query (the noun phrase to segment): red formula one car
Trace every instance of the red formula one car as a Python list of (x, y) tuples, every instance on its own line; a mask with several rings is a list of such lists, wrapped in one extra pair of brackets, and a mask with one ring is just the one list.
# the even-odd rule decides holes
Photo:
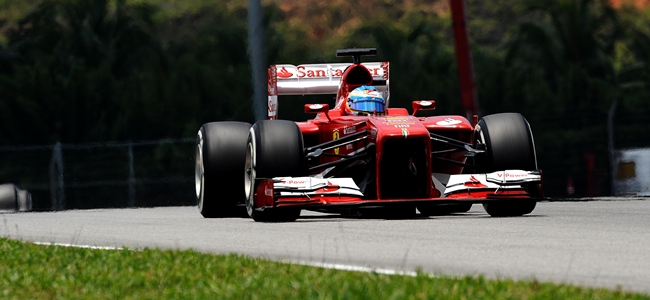
[[(225, 217), (239, 215), (244, 208), (255, 221), (292, 221), (298, 218), (302, 209), (334, 213), (351, 214), (378, 209), (393, 215), (403, 217), (416, 214), (416, 208), (425, 216), (467, 211), (473, 203), (481, 203), (490, 216), (518, 216), (531, 213), (542, 196), (542, 173), (537, 167), (533, 136), (528, 123), (522, 115), (515, 113), (496, 114), (470, 120), (456, 115), (417, 117), (418, 111), (435, 109), (434, 100), (412, 101), (412, 115), (404, 108), (389, 108), (389, 62), (361, 63), (361, 56), (376, 54), (375, 48), (337, 50), (337, 56), (353, 56), (353, 64), (272, 65), (269, 69), (269, 120), (258, 121), (253, 125), (241, 122), (216, 122), (204, 124), (198, 133), (196, 155), (196, 188), (199, 210), (204, 217)], [(328, 104), (306, 104), (304, 112), (316, 115), (314, 119), (304, 122), (277, 120), (278, 95), (336, 94), (336, 105), (331, 109)]]

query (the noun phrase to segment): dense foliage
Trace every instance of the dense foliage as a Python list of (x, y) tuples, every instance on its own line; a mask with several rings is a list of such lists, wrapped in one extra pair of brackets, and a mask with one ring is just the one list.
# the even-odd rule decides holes
[[(242, 120), (252, 122), (250, 70), (247, 53), (246, 0), (207, 1), (141, 0), (45, 0), (37, 4), (6, 4), (0, 20), (0, 145), (15, 145), (192, 137), (202, 123), (217, 120)], [(610, 177), (607, 118), (611, 111), (614, 117), (614, 147), (619, 148), (648, 146), (648, 142), (637, 137), (647, 136), (648, 124), (642, 119), (649, 113), (650, 43), (647, 11), (626, 7), (615, 10), (607, 2), (596, 0), (549, 0), (541, 1), (467, 0), (468, 24), (473, 50), (474, 67), (479, 100), (482, 114), (512, 111), (520, 112), (527, 117), (535, 134), (539, 165), (547, 174), (547, 193), (562, 196), (568, 179), (576, 180), (577, 194), (607, 194)], [(383, 1), (379, 4), (362, 1), (356, 4), (341, 0), (318, 4), (304, 1), (264, 0), (267, 63), (306, 63), (338, 60), (333, 56), (335, 49), (354, 46), (373, 46), (379, 49), (378, 59), (391, 61), (391, 105), (409, 107), (410, 101), (417, 99), (436, 99), (439, 114), (460, 114), (460, 93), (456, 73), (448, 7), (444, 0)], [(282, 103), (280, 116), (286, 118), (305, 118), (297, 106), (287, 101)], [(594, 157), (593, 179), (587, 183), (587, 157)], [(318, 98), (310, 101), (326, 101), (330, 98)]]

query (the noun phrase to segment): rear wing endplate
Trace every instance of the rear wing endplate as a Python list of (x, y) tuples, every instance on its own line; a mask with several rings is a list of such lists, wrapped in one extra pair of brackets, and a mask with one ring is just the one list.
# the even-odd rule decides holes
[[(271, 65), (268, 70), (268, 119), (277, 119), (278, 104), (277, 99), (277, 95), (304, 95), (327, 94), (337, 94), (342, 76), (346, 68), (352, 64), (346, 63), (332, 63), (328, 64), (309, 64), (296, 66), (287, 64)], [(373, 84), (388, 100), (389, 86), (389, 62), (365, 62), (361, 64), (366, 67), (372, 75), (373, 79)]]

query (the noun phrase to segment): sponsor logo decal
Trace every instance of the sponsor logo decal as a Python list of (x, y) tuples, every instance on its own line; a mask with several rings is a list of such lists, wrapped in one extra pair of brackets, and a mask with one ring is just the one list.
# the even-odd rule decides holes
[[(305, 71), (305, 67), (303, 66), (299, 66), (296, 68), (297, 72), (297, 77), (300, 78), (308, 77), (309, 78), (323, 77), (327, 77), (326, 70), (322, 69), (310, 70)], [(336, 74), (340, 72), (341, 75), (336, 76), (338, 77), (342, 76), (342, 70), (332, 70), (333, 73)]]
[(479, 188), (483, 188), (487, 187), (487, 186), (483, 184), (477, 179), (473, 176), (471, 176), (468, 182), (467, 180), (464, 184), (466, 187)]
[(407, 128), (401, 128), (402, 134), (405, 138), (407, 137), (409, 132)]
[[(302, 78), (315, 78), (338, 77), (342, 77), (345, 68), (329, 69), (323, 67), (317, 68), (308, 68), (304, 66), (296, 66), (294, 73), (286, 69), (286, 67), (281, 67), (277, 72), (277, 77), (284, 79), (293, 78), (291, 77)], [(369, 72), (374, 76), (379, 76), (385, 71), (381, 68), (368, 68)]]
[(407, 124), (399, 124), (397, 125), (392, 125), (396, 128), (408, 128), (411, 126)]
[(399, 128), (399, 127), (395, 125), (407, 125), (414, 124), (414, 121), (411, 120), (407, 118), (401, 117), (388, 117), (384, 118), (384, 123), (388, 125), (393, 125), (397, 128)]
[(354, 126), (345, 126), (343, 130), (344, 134), (350, 134), (356, 132), (356, 127)]
[(268, 187), (266, 187), (264, 192), (265, 194), (265, 196), (273, 196), (273, 189)]
[(524, 178), (528, 176), (528, 175), (529, 174), (521, 172), (523, 173), (498, 173), (497, 176), (501, 178), (505, 177), (506, 178)]
[(444, 120), (436, 122), (437, 125), (446, 126), (454, 125), (462, 123), (462, 121), (457, 119), (451, 118), (447, 118)]
[(309, 106), (310, 109), (314, 109), (314, 110), (323, 108), (324, 107), (320, 104), (314, 104)]
[(292, 179), (285, 181), (284, 183), (288, 185), (303, 185), (307, 183), (305, 180), (290, 180)]
[(277, 93), (276, 89), (277, 87), (277, 68), (270, 68), (268, 72), (268, 86), (267, 91), (269, 96), (276, 95)]
[[(340, 134), (338, 130), (339, 129), (335, 129), (333, 133), (333, 140), (336, 140), (340, 138)], [(334, 149), (334, 153), (338, 155), (339, 153), (339, 149), (338, 147)]]
[(420, 101), (420, 105), (423, 106), (431, 106), (433, 103), (429, 101)]
[[(306, 70), (305, 72), (305, 66), (300, 66), (296, 67), (296, 71), (298, 71), (297, 77), (300, 78), (308, 77), (309, 78), (324, 77), (328, 77), (327, 74), (326, 69)], [(336, 70), (332, 70), (333, 77), (334, 76), (339, 77), (343, 76), (343, 70), (337, 69)]]
[[(268, 111), (269, 113), (275, 113), (277, 110), (277, 105), (273, 100), (269, 100), (268, 105)], [(274, 115), (276, 114), (273, 114)]]
[[(335, 77), (342, 77), (344, 69), (332, 69), (330, 74), (329, 70), (325, 69), (308, 69), (304, 66), (297, 66), (296, 69), (297, 72), (296, 77), (301, 78), (306, 78), (304, 77), (310, 78)], [(373, 76), (380, 76), (379, 71), (383, 69), (380, 68), (367, 68)]]
[(277, 76), (281, 78), (289, 78), (293, 76), (293, 73), (287, 71), (285, 67), (282, 67), (278, 73), (277, 71)]
[(332, 182), (328, 181), (327, 184), (327, 186), (319, 189), (314, 192), (317, 193), (330, 193), (334, 191), (336, 191), (340, 189), (341, 188), (337, 185), (332, 184)]

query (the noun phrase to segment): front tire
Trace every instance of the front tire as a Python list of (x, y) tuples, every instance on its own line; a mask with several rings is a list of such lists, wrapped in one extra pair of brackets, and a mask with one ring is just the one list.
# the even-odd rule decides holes
[[(478, 123), (475, 135), (477, 140), (486, 145), (486, 155), (476, 159), (478, 169), (484, 173), (515, 169), (531, 171), (537, 169), (537, 163), (533, 136), (528, 121), (520, 113), (503, 113), (483, 117)], [(505, 201), (490, 201), (483, 204), (486, 211), (490, 216), (497, 217), (519, 216), (531, 213), (537, 204), (535, 200), (507, 200)]]
[(243, 185), (241, 177), (235, 176), (243, 169), (245, 161), (247, 137), (251, 124), (243, 122), (214, 122), (204, 124), (198, 131), (195, 158), (195, 185), (199, 212), (206, 218), (212, 218), (235, 217), (243, 215), (243, 208), (238, 205), (245, 203), (245, 194), (237, 187)]
[(294, 221), (300, 216), (300, 209), (284, 208), (266, 208), (262, 210), (254, 203), (254, 197), (256, 186), (256, 179), (260, 178), (287, 177), (307, 176), (307, 166), (302, 133), (295, 122), (280, 120), (261, 120), (252, 126), (248, 136), (248, 143), (245, 162), (245, 183), (246, 205), (247, 211), (250, 217), (259, 222), (289, 222)]

